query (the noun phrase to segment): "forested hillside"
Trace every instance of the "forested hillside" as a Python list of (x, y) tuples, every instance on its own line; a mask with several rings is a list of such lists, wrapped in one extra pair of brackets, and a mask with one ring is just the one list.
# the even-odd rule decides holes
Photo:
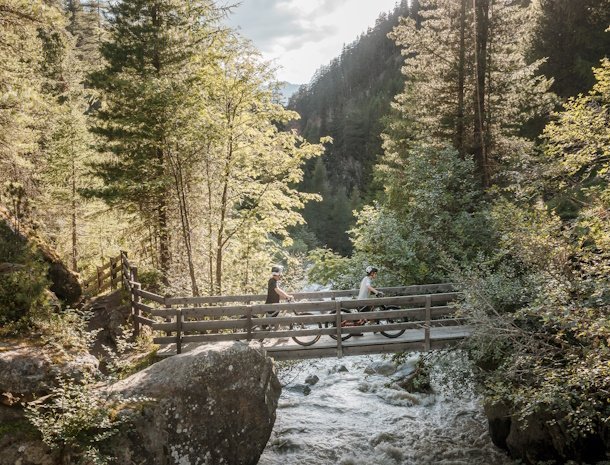
[[(350, 254), (352, 247), (345, 232), (355, 223), (351, 210), (374, 198), (383, 187), (383, 181), (375, 182), (372, 169), (382, 152), (380, 134), (386, 130), (393, 100), (410, 75), (401, 75), (400, 68), (404, 64), (400, 49), (386, 36), (398, 22), (399, 17), (411, 17), (421, 23), (420, 1), (409, 2), (403, 1), (393, 12), (381, 15), (374, 26), (352, 43), (346, 46), (342, 54), (326, 66), (321, 67), (308, 85), (303, 87), (293, 97), (289, 105), (302, 116), (297, 126), (304, 136), (313, 140), (324, 135), (330, 135), (334, 141), (322, 158), (309, 164), (303, 187), (308, 191), (321, 194), (324, 199), (320, 204), (309, 204), (304, 213), (309, 229), (315, 236), (302, 235), (309, 244), (323, 245), (343, 254)], [(523, 44), (529, 61), (539, 60), (539, 73), (553, 79), (551, 90), (563, 99), (589, 90), (594, 81), (592, 69), (610, 48), (610, 40), (604, 31), (609, 21), (609, 3), (605, 0), (589, 0), (581, 2), (566, 0), (542, 0), (519, 2), (532, 7), (532, 16), (527, 19), (535, 25), (528, 42)], [(522, 131), (532, 137), (538, 137), (547, 119), (546, 113), (522, 126)], [(443, 104), (444, 89), (431, 87), (429, 91), (436, 92), (437, 101)], [(437, 69), (432, 67), (425, 70), (432, 81), (436, 78)], [(442, 55), (436, 58), (440, 63), (444, 60)]]
[(403, 79), (400, 70), (403, 61), (398, 47), (386, 35), (398, 24), (399, 16), (407, 16), (417, 9), (417, 1), (411, 9), (405, 0), (393, 12), (381, 14), (373, 26), (352, 43), (345, 45), (341, 55), (317, 71), (309, 84), (300, 88), (290, 101), (289, 106), (301, 115), (298, 125), (299, 130), (309, 141), (327, 135), (333, 138), (322, 158), (309, 163), (303, 186), (304, 190), (322, 195), (322, 202), (305, 207), (304, 215), (309, 230), (316, 238), (304, 235), (309, 244), (327, 246), (344, 254), (348, 254), (352, 248), (345, 231), (353, 224), (352, 210), (360, 206), (364, 199), (371, 199), (375, 188), (372, 184), (374, 163), (381, 152), (381, 133), (384, 127), (384, 116), (389, 113), (391, 101), (402, 87)]

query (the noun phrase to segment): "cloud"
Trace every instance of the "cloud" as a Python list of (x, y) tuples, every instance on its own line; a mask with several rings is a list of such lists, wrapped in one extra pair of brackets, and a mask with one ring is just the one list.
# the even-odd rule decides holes
[[(304, 2), (300, 0), (294, 1), (268, 0), (243, 0), (242, 4), (234, 10), (228, 21), (230, 25), (239, 29), (242, 34), (252, 40), (262, 52), (272, 52), (279, 47), (285, 51), (298, 49), (306, 43), (319, 42), (332, 32), (333, 28), (331, 24), (325, 24), (320, 18), (331, 13), (348, 0), (321, 0)], [(306, 3), (305, 9), (301, 3)]]
[(340, 54), (344, 44), (352, 42), (364, 31), (375, 23), (376, 19), (382, 11), (388, 11), (394, 8), (396, 0), (218, 0), (225, 3), (241, 2), (227, 21), (227, 25), (239, 30), (240, 34), (251, 41), (267, 60), (271, 60), (278, 68), (277, 72), (279, 80), (300, 83), (308, 81), (318, 67), (327, 63)]

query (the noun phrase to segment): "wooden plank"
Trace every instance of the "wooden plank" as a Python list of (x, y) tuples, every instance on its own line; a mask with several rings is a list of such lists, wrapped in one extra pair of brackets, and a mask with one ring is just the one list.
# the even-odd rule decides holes
[[(249, 294), (247, 295), (223, 296), (176, 297), (171, 297), (167, 299), (168, 305), (172, 305), (193, 306), (203, 304), (227, 303), (240, 302), (256, 302), (265, 301), (266, 294)], [(412, 295), (422, 295), (430, 293), (455, 293), (456, 285), (449, 283), (440, 283), (438, 284), (389, 287), (379, 288), (385, 293), (391, 294)], [(344, 297), (352, 297), (358, 294), (359, 289), (350, 289), (348, 290), (335, 290), (293, 293), (294, 299), (312, 299), (316, 300), (329, 299)]]
[(107, 262), (104, 262), (101, 266), (97, 267), (97, 268), (100, 273), (103, 272), (111, 267), (111, 264), (108, 260)]
[(140, 302), (134, 302), (134, 307), (138, 310), (152, 314), (152, 313), (155, 309), (152, 307), (145, 304), (143, 304)]
[[(177, 328), (177, 323), (174, 321), (170, 322), (156, 322), (152, 325), (152, 329), (155, 330), (169, 332), (175, 332)], [(175, 336), (174, 338), (174, 343), (175, 341)]]
[[(427, 295), (411, 295), (409, 296), (400, 296), (392, 297), (374, 298), (355, 300), (340, 301), (342, 308), (351, 309), (355, 309), (367, 306), (377, 306), (381, 305), (396, 306), (425, 303)], [(454, 300), (458, 297), (459, 293), (441, 293), (430, 295), (431, 302), (449, 302)]]
[(133, 318), (136, 320), (140, 323), (149, 326), (153, 327), (152, 326), (157, 323), (156, 321), (142, 316), (137, 315)]
[(182, 325), (184, 332), (219, 330), (231, 330), (245, 328), (248, 326), (248, 321), (245, 319), (232, 319), (200, 321), (184, 321)]
[(177, 327), (176, 332), (176, 346), (177, 354), (180, 354), (182, 351), (182, 329), (183, 321), (182, 312), (179, 308), (176, 311), (176, 323)]
[(152, 308), (148, 311), (151, 316), (157, 316), (165, 318), (169, 318), (171, 319), (175, 314), (174, 309), (175, 311), (175, 309), (167, 307), (162, 307), (160, 308)]
[[(354, 321), (362, 319), (370, 320), (389, 319), (418, 318), (423, 319), (425, 316), (425, 308), (401, 308), (403, 309), (391, 310), (381, 310), (370, 312), (362, 312), (344, 313), (343, 318), (344, 321)], [(455, 307), (449, 306), (440, 306), (438, 307), (432, 307), (432, 318), (437, 318), (455, 313)]]
[(266, 295), (260, 294), (255, 295), (248, 295), (226, 296), (210, 296), (188, 297), (171, 297), (167, 298), (168, 305), (194, 306), (195, 305), (217, 303), (245, 302), (258, 301), (263, 301), (266, 299)]
[(195, 335), (184, 335), (182, 338), (182, 344), (195, 343), (207, 343), (218, 342), (231, 341), (248, 340), (248, 333), (219, 333), (217, 334)]
[(342, 339), (342, 327), (341, 323), (342, 317), (341, 306), (339, 301), (335, 301), (335, 325), (336, 337), (335, 335), (336, 343), (337, 358), (342, 358), (343, 354)]
[(160, 336), (158, 337), (154, 337), (153, 339), (153, 343), (158, 344), (175, 344), (176, 342), (176, 337), (174, 336)]
[(239, 306), (217, 307), (211, 307), (183, 308), (183, 314), (185, 318), (199, 318), (212, 317), (235, 316), (241, 316), (246, 315), (250, 306), (244, 305), (237, 305)]
[(295, 313), (317, 312), (326, 311), (331, 311), (335, 309), (335, 305), (334, 301), (317, 301), (313, 302), (298, 302), (292, 303), (270, 304), (265, 304), (257, 305), (257, 308), (261, 310), (257, 313), (261, 313), (284, 311)]
[[(381, 344), (359, 345), (343, 345), (343, 356), (352, 356), (376, 354), (404, 352), (420, 352), (422, 347), (422, 341), (399, 341), (389, 342)], [(267, 354), (276, 360), (293, 360), (319, 358), (328, 358), (337, 356), (334, 347), (316, 347), (315, 345), (310, 347), (292, 346), (288, 348), (280, 346), (266, 348)], [(463, 341), (464, 336), (458, 336), (454, 337), (431, 340), (431, 350), (437, 350), (458, 345)]]
[(158, 303), (164, 303), (164, 298), (156, 294), (140, 289), (134, 289), (133, 291), (135, 295)]
[(430, 331), (431, 309), (431, 296), (427, 294), (426, 299), (425, 314), (424, 337), (424, 350), (429, 351), (431, 347), (430, 342)]

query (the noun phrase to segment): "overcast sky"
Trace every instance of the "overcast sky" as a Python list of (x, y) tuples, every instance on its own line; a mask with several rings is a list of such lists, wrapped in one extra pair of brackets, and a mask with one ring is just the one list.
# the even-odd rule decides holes
[(355, 40), (358, 35), (374, 24), (380, 13), (393, 10), (397, 0), (241, 0), (241, 5), (236, 8), (228, 20), (230, 26), (238, 29), (243, 36), (251, 40), (266, 59), (272, 59), (280, 68), (277, 73), (279, 80), (299, 84), (308, 83), (317, 68), (329, 62), (341, 53), (342, 46)]

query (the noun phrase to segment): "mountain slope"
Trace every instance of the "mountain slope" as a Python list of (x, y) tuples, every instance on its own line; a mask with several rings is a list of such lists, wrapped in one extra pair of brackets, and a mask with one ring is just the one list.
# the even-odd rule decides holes
[(350, 254), (350, 246), (346, 231), (353, 221), (351, 210), (359, 206), (364, 198), (372, 198), (372, 169), (381, 151), (380, 133), (383, 129), (383, 117), (388, 114), (393, 97), (402, 90), (404, 79), (400, 71), (403, 61), (400, 50), (386, 35), (398, 24), (399, 17), (411, 14), (407, 1), (403, 1), (393, 12), (381, 14), (373, 27), (352, 43), (344, 47), (343, 52), (328, 65), (319, 69), (309, 84), (300, 88), (289, 101), (289, 108), (297, 111), (302, 116), (297, 129), (309, 140), (316, 140), (320, 137), (328, 135), (334, 139), (323, 159), (323, 166), (311, 164), (303, 186), (305, 190), (322, 194), (326, 199), (321, 203), (308, 205), (304, 214), (310, 229), (318, 239), (318, 245), (326, 246), (345, 254)]

